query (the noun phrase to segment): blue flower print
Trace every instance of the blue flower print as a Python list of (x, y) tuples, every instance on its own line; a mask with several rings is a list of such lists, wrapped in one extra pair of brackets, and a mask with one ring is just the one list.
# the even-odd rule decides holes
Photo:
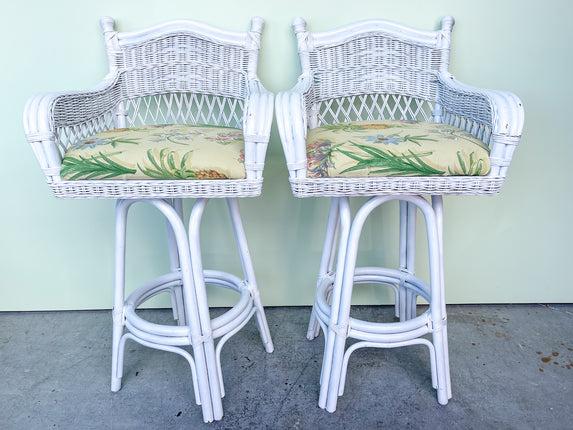
[(101, 138), (90, 138), (92, 139), (82, 140), (72, 145), (70, 149), (81, 149), (79, 150), (88, 149), (92, 149), (98, 146), (105, 145), (110, 143), (109, 139)]
[(372, 143), (378, 144), (382, 144), (387, 145), (391, 143), (395, 145), (397, 145), (400, 143), (404, 141), (404, 139), (398, 136), (388, 135), (390, 136), (379, 135), (375, 136), (367, 136), (362, 138)]

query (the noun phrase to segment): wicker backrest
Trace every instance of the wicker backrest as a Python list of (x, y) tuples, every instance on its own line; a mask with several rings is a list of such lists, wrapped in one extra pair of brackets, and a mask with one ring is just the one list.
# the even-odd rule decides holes
[(243, 101), (247, 96), (248, 90), (247, 79), (255, 77), (263, 22), (260, 18), (253, 18), (251, 32), (229, 32), (194, 21), (175, 21), (134, 32), (115, 32), (113, 19), (105, 17), (101, 22), (105, 35), (111, 74), (117, 74), (124, 103), (119, 107), (119, 114), (125, 115), (125, 126), (165, 123), (202, 123), (242, 127), (243, 111)]
[(311, 106), (310, 110), (316, 117), (309, 118), (309, 127), (313, 127), (331, 122), (365, 119), (430, 119), (437, 97), (436, 74), (440, 71), (447, 71), (449, 61), (450, 35), (454, 20), (450, 16), (442, 19), (442, 29), (438, 31), (422, 31), (402, 26), (388, 21), (376, 20), (364, 21), (332, 31), (317, 33), (307, 32), (305, 20), (298, 18), (294, 23), (303, 75), (307, 75), (312, 81), (312, 87), (305, 100)]

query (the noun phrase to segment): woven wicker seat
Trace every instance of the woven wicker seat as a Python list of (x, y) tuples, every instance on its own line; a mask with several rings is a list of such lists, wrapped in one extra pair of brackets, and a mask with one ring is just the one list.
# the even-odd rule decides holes
[[(365, 21), (327, 32), (314, 33), (307, 31), (305, 21), (298, 17), (294, 22), (302, 73), (293, 90), (276, 95), (277, 122), (286, 158), (293, 194), (298, 197), (330, 196), (332, 200), (308, 338), (313, 340), (323, 329), (325, 340), (319, 406), (333, 413), (344, 387), (348, 362), (353, 351), (363, 347), (389, 348), (417, 344), (426, 345), (430, 353), (432, 380), (440, 404), (446, 404), (451, 396), (444, 292), (442, 238), (442, 195), (491, 195), (499, 192), (523, 127), (523, 110), (520, 100), (511, 93), (478, 89), (460, 83), (448, 72), (451, 32), (454, 22), (453, 17), (445, 17), (439, 31), (423, 31), (382, 20)], [(362, 226), (373, 210), (392, 200), (400, 201), (399, 267), (393, 269), (378, 267), (355, 267)], [(471, 134), (486, 151), (486, 159), (478, 162), (475, 155), (454, 147), (453, 152), (461, 169), (440, 168), (431, 164), (429, 151), (421, 148), (429, 135), (396, 134), (382, 128), (399, 126), (399, 121), (438, 123)], [(350, 317), (352, 291), (355, 283), (379, 284), (394, 289), (398, 322), (369, 322)], [(427, 233), (430, 272), (428, 282), (416, 277), (414, 268), (416, 215), (419, 209), (424, 216)], [(348, 142), (339, 136), (328, 141), (328, 133), (363, 128), (364, 121), (390, 121), (378, 127), (377, 134), (367, 136), (368, 146), (355, 135)], [(352, 217), (350, 196), (371, 196)], [(321, 141), (308, 136), (321, 126)], [(398, 144), (407, 140), (410, 146), (400, 152)], [(417, 306), (418, 298), (429, 306), (420, 310)], [(358, 340), (347, 348), (347, 338)]]
[[(116, 198), (116, 254), (112, 375), (112, 391), (120, 390), (125, 342), (128, 338), (150, 347), (174, 352), (186, 358), (191, 366), (196, 402), (201, 405), (205, 422), (221, 419), (223, 412), (221, 399), (224, 395), (220, 358), (222, 345), (255, 315), (265, 349), (272, 353), (273, 346), (256, 283), (237, 199), (261, 194), (262, 175), (272, 119), (273, 95), (264, 89), (256, 76), (263, 20), (255, 17), (249, 32), (224, 31), (195, 21), (175, 21), (132, 32), (115, 32), (113, 19), (106, 17), (101, 20), (108, 56), (110, 72), (100, 84), (91, 90), (54, 94), (40, 94), (30, 99), (25, 109), (24, 120), (26, 134), (54, 195), (59, 198)], [(171, 268), (168, 273), (146, 283), (125, 298), (126, 221), (129, 209), (137, 202), (146, 202), (160, 211), (167, 219)], [(203, 269), (199, 237), (202, 214), (210, 198), (226, 198), (244, 272), (242, 277), (219, 271)], [(163, 292), (171, 296), (176, 324), (164, 325), (146, 321), (135, 311), (141, 304)], [(219, 317), (211, 319), (206, 294), (206, 284), (222, 287), (236, 292), (239, 297), (236, 305)], [(187, 230), (183, 221), (183, 198), (195, 198)], [(217, 160), (210, 164), (209, 155)]]

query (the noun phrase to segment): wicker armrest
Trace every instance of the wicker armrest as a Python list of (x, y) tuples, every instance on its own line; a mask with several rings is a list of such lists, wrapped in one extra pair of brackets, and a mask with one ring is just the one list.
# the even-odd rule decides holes
[(455, 125), (461, 122), (467, 129), (472, 123), (479, 124), (489, 127), (491, 134), (489, 145), (491, 150), (490, 157), (492, 164), (491, 176), (498, 176), (505, 177), (507, 169), (511, 161), (513, 153), (520, 139), (524, 122), (524, 109), (521, 101), (515, 94), (508, 92), (482, 89), (469, 86), (457, 81), (450, 73), (442, 73), (438, 75), (439, 88), (438, 101), (443, 108), (444, 116), (443, 121)]
[(307, 115), (305, 111), (304, 100), (305, 94), (310, 90), (312, 81), (309, 76), (303, 75), (299, 79), (297, 85), (287, 92), (282, 92), (277, 95), (276, 107), (277, 115), (276, 114), (278, 128), (281, 138), (289, 172), (290, 178), (301, 178), (306, 176), (306, 164), (307, 166), (305, 143), (307, 128), (306, 124)]
[(247, 172), (248, 178), (258, 179), (262, 177), (266, 152), (269, 142), (273, 116), (273, 107), (274, 95), (263, 87), (259, 80), (253, 79), (249, 82), (249, 93), (247, 97), (245, 105), (244, 124), (245, 152), (245, 165)]
[(117, 78), (108, 77), (98, 85), (90, 90), (58, 93), (41, 93), (30, 98), (25, 106), (23, 119), (26, 136), (43, 171), (49, 181), (59, 179), (59, 174), (62, 158), (66, 148), (60, 145), (57, 137), (58, 133), (65, 133), (65, 128), (90, 124), (88, 132), (95, 133), (101, 131), (105, 128), (105, 116), (117, 106), (120, 91)]

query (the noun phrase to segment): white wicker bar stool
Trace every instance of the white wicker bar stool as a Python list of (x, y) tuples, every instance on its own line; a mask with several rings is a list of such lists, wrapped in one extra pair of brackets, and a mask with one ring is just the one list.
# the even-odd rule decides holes
[[(59, 198), (116, 198), (115, 284), (113, 318), (112, 391), (119, 391), (121, 384), (125, 343), (129, 338), (146, 346), (179, 354), (189, 361), (196, 402), (201, 405), (205, 422), (222, 419), (224, 390), (220, 359), (221, 349), (227, 340), (241, 329), (254, 314), (266, 352), (273, 352), (273, 345), (257, 286), (237, 198), (259, 196), (262, 188), (262, 174), (273, 114), (273, 95), (264, 89), (256, 75), (263, 19), (254, 17), (249, 32), (226, 31), (194, 21), (175, 21), (132, 32), (115, 32), (113, 19), (104, 16), (101, 21), (111, 70), (100, 85), (88, 91), (35, 95), (25, 107), (24, 122), (27, 137), (55, 196)], [(167, 221), (170, 264), (170, 272), (142, 285), (125, 298), (126, 223), (129, 209), (137, 202), (146, 202), (161, 212)], [(202, 215), (210, 198), (226, 198), (243, 271), (242, 277), (216, 270), (204, 270), (202, 262), (199, 236)], [(141, 317), (135, 310), (149, 299), (161, 293), (170, 294), (176, 323), (170, 325), (153, 323)], [(206, 293), (206, 284), (233, 290), (239, 297), (235, 305), (218, 317), (211, 319)], [(196, 199), (185, 228), (182, 199)]]
[[(307, 337), (313, 340), (322, 329), (326, 337), (320, 384), (319, 406), (333, 413), (344, 388), (349, 358), (354, 351), (362, 347), (390, 348), (418, 344), (428, 346), (432, 380), (440, 405), (451, 399), (442, 249), (443, 195), (491, 195), (499, 192), (523, 127), (523, 110), (520, 100), (511, 93), (478, 89), (461, 84), (448, 71), (451, 32), (454, 22), (453, 17), (445, 17), (439, 31), (423, 31), (382, 20), (365, 21), (327, 32), (310, 33), (301, 17), (294, 21), (302, 72), (297, 84), (292, 90), (278, 94), (276, 100), (277, 122), (286, 158), (293, 194), (298, 197), (328, 196), (332, 198), (315, 299)], [(363, 225), (374, 210), (387, 202), (400, 201), (399, 267), (395, 269), (380, 267), (357, 267), (357, 254)], [(363, 283), (383, 285), (394, 289), (396, 322), (372, 322), (350, 317), (353, 285)], [(426, 282), (415, 275), (415, 231), (417, 211), (424, 215), (428, 244), (429, 278)], [(372, 196), (352, 215), (350, 196)], [(418, 297), (428, 308), (417, 309)]]

